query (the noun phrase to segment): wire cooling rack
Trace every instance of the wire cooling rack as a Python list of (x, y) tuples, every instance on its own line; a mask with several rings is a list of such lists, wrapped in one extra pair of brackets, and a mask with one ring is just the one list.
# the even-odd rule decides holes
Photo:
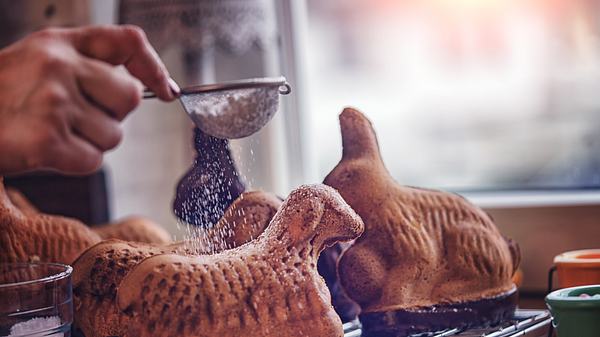
[[(447, 337), (451, 336), (468, 337), (547, 337), (551, 326), (551, 317), (548, 311), (544, 310), (538, 310), (518, 309), (511, 320), (506, 321), (496, 326), (483, 328), (459, 329), (449, 329), (442, 331), (422, 333), (409, 336), (412, 337)], [(344, 323), (344, 329), (345, 337), (361, 337), (362, 333), (360, 323), (356, 321)]]

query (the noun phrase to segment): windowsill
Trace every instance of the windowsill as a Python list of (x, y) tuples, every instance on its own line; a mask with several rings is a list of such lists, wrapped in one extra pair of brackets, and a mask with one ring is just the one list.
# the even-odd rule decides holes
[(483, 208), (515, 208), (538, 207), (567, 206), (600, 205), (600, 190), (591, 190), (586, 191), (578, 190), (565, 190), (561, 191), (511, 191), (489, 192), (469, 192), (459, 193), (477, 205)]

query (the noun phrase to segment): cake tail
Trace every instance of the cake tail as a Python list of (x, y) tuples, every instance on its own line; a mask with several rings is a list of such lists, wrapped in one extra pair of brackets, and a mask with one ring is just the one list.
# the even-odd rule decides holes
[(510, 254), (511, 256), (512, 264), (513, 268), (512, 273), (514, 275), (518, 269), (519, 266), (521, 261), (521, 254), (519, 246), (514, 240), (504, 237), (505, 240), (509, 249)]
[(343, 159), (362, 158), (372, 158), (381, 161), (380, 152), (375, 132), (370, 121), (359, 111), (353, 108), (347, 107), (339, 116), (341, 128), (343, 148)]

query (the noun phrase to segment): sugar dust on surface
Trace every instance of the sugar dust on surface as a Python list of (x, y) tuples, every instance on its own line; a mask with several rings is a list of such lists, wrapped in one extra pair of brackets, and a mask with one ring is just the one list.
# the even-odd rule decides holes
[[(233, 247), (228, 246), (228, 239), (234, 235), (233, 224), (227, 223), (217, 228), (215, 225), (235, 198), (232, 194), (232, 189), (235, 191), (233, 179), (238, 179), (251, 187), (254, 182), (252, 168), (256, 160), (254, 148), (258, 143), (256, 139), (249, 138), (250, 150), (246, 153), (250, 156), (245, 159), (251, 164), (245, 166), (241, 173), (234, 164), (242, 160), (240, 153), (236, 153), (225, 162), (216, 160), (204, 164), (205, 171), (192, 171), (190, 177), (191, 181), (200, 183), (201, 188), (191, 188), (189, 197), (180, 205), (178, 217), (178, 228), (185, 228), (183, 249), (186, 253), (195, 255), (216, 253)], [(212, 143), (210, 150), (222, 156), (222, 144)], [(233, 177), (231, 173), (229, 169), (233, 169)]]

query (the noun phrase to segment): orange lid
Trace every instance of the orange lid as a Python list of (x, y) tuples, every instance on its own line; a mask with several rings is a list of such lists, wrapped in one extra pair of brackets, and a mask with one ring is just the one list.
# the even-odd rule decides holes
[(555, 264), (561, 264), (565, 263), (572, 264), (580, 264), (578, 263), (589, 264), (600, 263), (600, 249), (588, 249), (584, 250), (579, 250), (566, 252), (555, 256), (554, 261)]

